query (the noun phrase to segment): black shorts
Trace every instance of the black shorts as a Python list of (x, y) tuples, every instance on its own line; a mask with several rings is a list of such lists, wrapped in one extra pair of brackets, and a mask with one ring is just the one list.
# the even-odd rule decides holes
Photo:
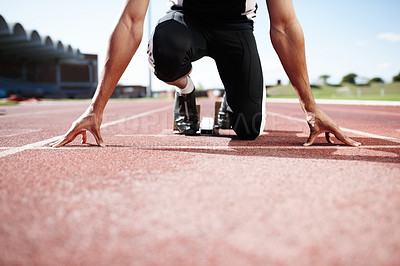
[(189, 73), (193, 62), (205, 56), (209, 56), (215, 60), (220, 77), (224, 85), (230, 113), (231, 124), (239, 137), (243, 139), (255, 139), (264, 130), (265, 120), (265, 89), (260, 61), (252, 29), (228, 29), (215, 28), (212, 24), (194, 20), (178, 11), (172, 11), (160, 20), (153, 33), (149, 43), (149, 61), (157, 77), (161, 80), (167, 82), (172, 82)]

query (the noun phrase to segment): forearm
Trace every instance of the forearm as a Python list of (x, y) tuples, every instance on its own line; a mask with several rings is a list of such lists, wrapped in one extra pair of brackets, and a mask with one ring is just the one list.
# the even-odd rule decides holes
[(97, 88), (92, 100), (90, 108), (96, 113), (101, 115), (114, 89), (140, 44), (143, 30), (143, 25), (142, 21), (129, 24), (121, 19), (114, 30), (110, 37), (108, 49), (103, 70), (102, 70)]
[(302, 107), (305, 112), (313, 112), (315, 108), (315, 102), (311, 90), (306, 63), (304, 39), (302, 29), (297, 19), (293, 19), (292, 21), (280, 26), (271, 25), (270, 35), (272, 43), (291, 82), (299, 97)]

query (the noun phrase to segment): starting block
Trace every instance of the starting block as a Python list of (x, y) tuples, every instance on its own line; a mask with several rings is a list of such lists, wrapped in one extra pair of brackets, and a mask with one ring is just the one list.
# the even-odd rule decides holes
[(210, 136), (214, 134), (214, 127), (215, 129), (214, 123), (214, 119), (210, 117), (203, 117), (200, 124), (200, 135), (203, 135)]
[(222, 102), (220, 101), (216, 101), (214, 107), (214, 118), (210, 117), (203, 117), (200, 124), (200, 135), (210, 136), (216, 134), (218, 134), (218, 118), (219, 110), (221, 106)]

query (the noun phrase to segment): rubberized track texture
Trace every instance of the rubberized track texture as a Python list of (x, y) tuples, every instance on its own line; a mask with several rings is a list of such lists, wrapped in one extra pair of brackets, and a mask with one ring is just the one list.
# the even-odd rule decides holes
[[(79, 139), (59, 149), (49, 148), (48, 143), (65, 133), (69, 126), (88, 106), (88, 101), (45, 102), (0, 107), (0, 238), (0, 265), (363, 265), (400, 265), (400, 106), (324, 104), (320, 106), (343, 128), (347, 135), (364, 144), (358, 148), (344, 146), (337, 141), (335, 145), (326, 144), (322, 134), (312, 147), (303, 147), (309, 131), (298, 103), (277, 103), (267, 100), (267, 124), (264, 132), (256, 141), (240, 141), (231, 130), (220, 130), (218, 136), (187, 136), (172, 134), (173, 104), (172, 100), (142, 100), (128, 101), (110, 100), (104, 114), (102, 133), (107, 148), (96, 147), (93, 137), (87, 138), (90, 144), (82, 145)], [(199, 98), (202, 117), (213, 117), (214, 101)]]

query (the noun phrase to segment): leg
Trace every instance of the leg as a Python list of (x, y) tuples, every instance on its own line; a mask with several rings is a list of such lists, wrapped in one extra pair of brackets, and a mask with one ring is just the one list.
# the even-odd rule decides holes
[(174, 81), (170, 82), (164, 82), (170, 85), (178, 87), (180, 90), (184, 90), (187, 86), (188, 82), (188, 79), (187, 79), (190, 74), (192, 70), (190, 70), (190, 72), (182, 77)]
[(225, 87), (227, 100), (229, 108), (231, 124), (234, 130), (241, 139), (253, 140), (259, 136), (264, 129), (265, 123), (265, 90), (263, 81), (261, 65), (254, 37), (251, 30), (242, 30), (238, 31), (231, 31), (217, 32), (216, 37), (219, 45), (213, 49), (213, 56), (216, 62), (222, 81)]
[(168, 84), (176, 86), (175, 105), (174, 111), (175, 123), (181, 133), (188, 134), (195, 134), (198, 129), (199, 119), (197, 114), (193, 83), (188, 75), (191, 73), (191, 62), (199, 58), (197, 41), (194, 37), (193, 30), (188, 27), (183, 18), (183, 14), (179, 12), (169, 12), (166, 17), (162, 18), (157, 26), (149, 43), (149, 47), (148, 52), (149, 56), (149, 60), (157, 77)]
[(192, 62), (197, 60), (206, 55), (206, 46), (205, 41), (200, 32), (193, 26), (188, 27), (182, 13), (175, 11), (171, 11), (164, 18), (160, 19), (159, 23), (156, 27), (149, 42), (148, 48), (149, 62), (154, 71), (155, 75), (161, 80), (169, 84), (181, 87), (186, 86), (185, 76), (189, 75), (192, 69)]

